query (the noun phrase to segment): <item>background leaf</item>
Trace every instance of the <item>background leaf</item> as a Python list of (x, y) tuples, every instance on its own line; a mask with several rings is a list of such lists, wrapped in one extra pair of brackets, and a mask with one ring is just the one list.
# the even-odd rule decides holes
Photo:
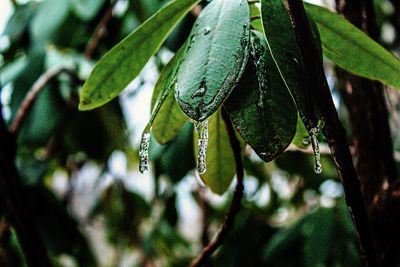
[(338, 15), (325, 8), (309, 4), (305, 5), (308, 14), (316, 23), (320, 31), (325, 55), (339, 66), (344, 69), (360, 76), (379, 81), (386, 85), (400, 89), (400, 81), (399, 77), (400, 69), (400, 60), (349, 22)]

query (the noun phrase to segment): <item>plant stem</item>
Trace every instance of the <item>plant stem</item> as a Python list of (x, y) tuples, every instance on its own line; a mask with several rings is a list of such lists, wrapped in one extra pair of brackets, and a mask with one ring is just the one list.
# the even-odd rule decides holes
[(302, 54), (311, 88), (316, 100), (316, 104), (319, 109), (322, 121), (325, 123), (324, 132), (327, 138), (338, 173), (343, 185), (347, 204), (357, 231), (363, 260), (366, 266), (373, 267), (379, 266), (374, 241), (366, 208), (361, 189), (361, 185), (352, 162), (352, 157), (347, 143), (346, 132), (338, 117), (324, 72), (323, 67), (316, 44), (313, 39), (312, 32), (301, 0), (287, 0), (286, 4), (292, 23)]
[(193, 267), (198, 267), (203, 265), (211, 256), (225, 240), (229, 232), (233, 227), (236, 216), (240, 210), (244, 187), (243, 182), (244, 174), (240, 143), (235, 134), (235, 131), (228, 115), (224, 108), (222, 108), (222, 116), (226, 125), (230, 141), (231, 146), (233, 150), (236, 166), (237, 185), (236, 186), (232, 202), (228, 213), (226, 216), (223, 224), (215, 238), (206, 246), (198, 257), (193, 260), (190, 266)]

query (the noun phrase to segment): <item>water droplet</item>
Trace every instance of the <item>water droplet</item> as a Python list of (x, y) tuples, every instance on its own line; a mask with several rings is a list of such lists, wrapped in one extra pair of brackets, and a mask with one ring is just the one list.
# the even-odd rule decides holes
[(143, 173), (147, 171), (149, 167), (149, 153), (150, 137), (150, 133), (147, 131), (145, 131), (142, 136), (142, 139), (140, 145), (139, 156), (140, 160), (139, 167), (140, 172)]
[(206, 171), (206, 158), (208, 142), (208, 120), (206, 120), (202, 122), (195, 122), (195, 129), (198, 134), (198, 146), (197, 165), (197, 170), (200, 174), (204, 174)]
[(320, 152), (319, 143), (317, 137), (317, 136), (319, 133), (319, 128), (317, 127), (315, 127), (311, 129), (309, 133), (310, 134), (311, 142), (313, 148), (314, 154), (314, 161), (315, 161), (314, 165), (314, 169), (317, 174), (320, 174), (322, 171), (322, 167), (320, 157)]
[(211, 27), (205, 27), (204, 30), (204, 35), (206, 35), (210, 33), (211, 31)]

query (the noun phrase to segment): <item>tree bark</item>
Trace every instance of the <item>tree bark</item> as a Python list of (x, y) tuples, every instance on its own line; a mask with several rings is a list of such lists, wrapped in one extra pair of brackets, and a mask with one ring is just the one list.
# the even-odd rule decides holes
[[(384, 93), (384, 86), (376, 82), (359, 77), (338, 69), (338, 77), (343, 79), (343, 87), (341, 92), (349, 111), (353, 142), (357, 163), (356, 167), (362, 186), (364, 196), (366, 200), (379, 258), (382, 266), (393, 267), (400, 266), (400, 258), (398, 254), (400, 250), (400, 215), (400, 198), (395, 196), (398, 189), (398, 179), (396, 165), (393, 155), (393, 146), (389, 123), (389, 114)], [(374, 40), (379, 41), (380, 33), (376, 23), (376, 17), (372, 0), (355, 0), (349, 1), (337, 0), (337, 8), (348, 20), (371, 36)]]
[(346, 133), (338, 117), (324, 72), (322, 64), (318, 50), (313, 38), (312, 32), (301, 0), (286, 0), (286, 5), (292, 21), (293, 28), (296, 34), (297, 40), (301, 50), (311, 91), (313, 95), (308, 97), (314, 97), (316, 100), (316, 105), (319, 110), (321, 119), (325, 123), (324, 132), (331, 150), (334, 161), (345, 192), (346, 202), (349, 208), (359, 238), (363, 261), (366, 266), (373, 267), (379, 266), (377, 258), (375, 246), (367, 211), (361, 190), (361, 185), (353, 165), (352, 158), (347, 142)]

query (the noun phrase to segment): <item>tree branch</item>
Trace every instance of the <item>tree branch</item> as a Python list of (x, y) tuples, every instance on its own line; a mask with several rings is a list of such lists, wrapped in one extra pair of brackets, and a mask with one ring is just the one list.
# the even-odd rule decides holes
[(23, 122), (28, 114), (28, 112), (35, 100), (39, 94), (51, 80), (57, 76), (62, 73), (66, 73), (75, 78), (76, 78), (76, 74), (70, 70), (64, 67), (55, 67), (57, 68), (50, 69), (41, 75), (28, 92), (23, 101), (10, 128), (10, 132), (17, 136), (18, 134)]
[(190, 267), (198, 267), (204, 264), (218, 248), (222, 245), (226, 238), (229, 232), (233, 227), (236, 216), (240, 210), (244, 187), (243, 182), (244, 174), (242, 158), (241, 153), (241, 147), (239, 142), (235, 134), (235, 131), (233, 127), (229, 117), (224, 108), (222, 108), (222, 116), (226, 125), (232, 149), (233, 149), (236, 166), (237, 182), (232, 202), (229, 210), (226, 216), (223, 224), (218, 233), (212, 241), (206, 246), (198, 257), (192, 261)]
[(321, 119), (325, 124), (324, 131), (331, 149), (334, 161), (344, 188), (347, 204), (351, 213), (357, 232), (362, 253), (362, 257), (365, 264), (370, 267), (374, 267), (379, 266), (374, 241), (364, 200), (362, 195), (360, 182), (353, 165), (352, 158), (347, 142), (345, 130), (338, 117), (324, 72), (321, 60), (315, 43), (312, 34), (304, 8), (301, 0), (286, 0), (286, 4), (292, 23), (303, 57), (312, 92), (316, 97), (316, 104), (320, 111)]
[(84, 52), (84, 56), (88, 59), (92, 58), (97, 48), (100, 41), (104, 36), (106, 32), (106, 30), (113, 16), (113, 9), (118, 0), (114, 0), (110, 5), (106, 11), (104, 15), (97, 26), (90, 39), (86, 47)]

